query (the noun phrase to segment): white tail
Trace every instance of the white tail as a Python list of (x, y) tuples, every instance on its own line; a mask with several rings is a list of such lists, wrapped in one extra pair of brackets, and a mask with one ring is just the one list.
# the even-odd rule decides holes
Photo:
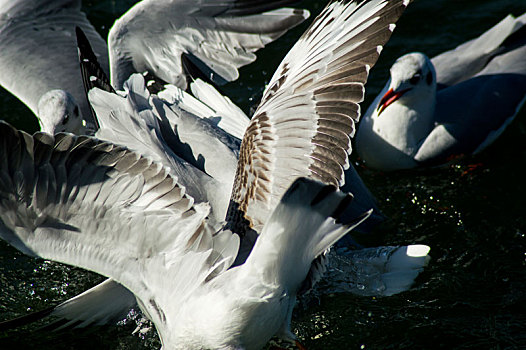
[(312, 263), (318, 256), (322, 254), (349, 231), (367, 218), (370, 212), (366, 213), (350, 224), (341, 224), (336, 220), (352, 200), (352, 196), (338, 191), (334, 186), (322, 184), (313, 180), (299, 178), (291, 185), (266, 223), (252, 251), (245, 264), (248, 269), (255, 269), (265, 277), (284, 286), (291, 292), (295, 292), (306, 278)]

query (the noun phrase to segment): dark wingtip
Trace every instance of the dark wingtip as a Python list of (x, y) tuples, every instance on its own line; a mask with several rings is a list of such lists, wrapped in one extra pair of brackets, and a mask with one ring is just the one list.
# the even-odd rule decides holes
[(51, 314), (55, 308), (53, 305), (52, 307), (26, 315), (18, 317), (13, 319), (0, 322), (0, 332), (2, 332), (23, 326), (40, 320)]
[(353, 201), (354, 197), (352, 194), (348, 193), (340, 202), (336, 209), (334, 211), (331, 215), (332, 218), (338, 219), (345, 211), (352, 201)]
[[(114, 93), (115, 91), (111, 85), (110, 81), (106, 74), (100, 65), (96, 56), (87, 37), (81, 28), (77, 26), (76, 28), (78, 52), (82, 75), (85, 86), (88, 92), (92, 88), (96, 87), (108, 92)], [(91, 76), (95, 77), (97, 79), (90, 79)]]
[(184, 72), (187, 78), (187, 82), (195, 80), (200, 79), (216, 87), (224, 85), (230, 81), (223, 77), (205, 62), (196, 56), (191, 53), (183, 53), (181, 57)]
[(83, 43), (88, 42), (88, 40), (85, 34), (79, 26), (75, 26), (75, 30), (77, 41), (77, 45), (82, 45)]
[(308, 183), (308, 182), (307, 178), (301, 177), (299, 178), (297, 178), (289, 187), (287, 191), (287, 193), (291, 193), (295, 192), (298, 188), (304, 184)]
[(374, 209), (370, 209), (358, 216), (350, 220), (343, 222), (340, 219), (336, 218), (336, 223), (342, 224), (351, 227), (356, 226), (363, 222), (364, 221), (372, 214), (373, 210)]
[(311, 202), (311, 206), (314, 206), (322, 201), (328, 196), (336, 191), (337, 189), (335, 186), (331, 185), (326, 185), (322, 187), (322, 188), (318, 193), (313, 199)]
[[(89, 104), (88, 94), (90, 90), (96, 87), (111, 93), (116, 93), (112, 86), (108, 77), (100, 65), (87, 37), (82, 29), (77, 25), (75, 29), (77, 40), (77, 44), (80, 68), (86, 97)], [(101, 127), (90, 103), (91, 114), (94, 123), (97, 129)], [(91, 78), (95, 76), (95, 80)]]

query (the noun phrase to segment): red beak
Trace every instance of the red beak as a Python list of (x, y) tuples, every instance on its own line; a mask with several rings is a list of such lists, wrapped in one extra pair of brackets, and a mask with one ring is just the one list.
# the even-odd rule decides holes
[(401, 97), (408, 91), (411, 89), (409, 88), (405, 89), (398, 92), (394, 92), (393, 89), (389, 89), (382, 98), (379, 103), (377, 109), (377, 114), (378, 116), (391, 104), (397, 100)]

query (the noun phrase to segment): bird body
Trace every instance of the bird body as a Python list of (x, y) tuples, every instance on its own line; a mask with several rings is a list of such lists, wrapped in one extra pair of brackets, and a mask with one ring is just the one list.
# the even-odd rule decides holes
[[(434, 84), (435, 74), (432, 66), (423, 54), (409, 54), (398, 59), (391, 69), (392, 77), (372, 104), (375, 108), (370, 107), (362, 119), (356, 138), (356, 146), (358, 154), (365, 160), (368, 166), (385, 170), (393, 170), (401, 168), (411, 168), (417, 166), (416, 157), (424, 141), (435, 126), (433, 118), (434, 114), (436, 88)], [(416, 84), (410, 82), (414, 75), (420, 78), (413, 80)], [(421, 87), (416, 91), (415, 86)], [(428, 79), (430, 73), (432, 78)]]
[[(106, 44), (81, 10), (81, 0), (61, 0), (57, 1), (37, 0), (33, 1), (21, 0), (2, 0), (0, 4), (0, 66), (2, 70), (0, 84), (27, 105), (38, 118), (42, 129), (51, 133), (63, 131), (84, 132), (84, 128), (78, 126), (83, 119), (91, 123), (89, 104), (85, 95), (79, 68), (75, 36), (75, 26), (81, 27), (89, 39), (103, 67), (109, 74)], [(67, 108), (55, 110), (58, 102)], [(77, 114), (70, 113), (77, 107)], [(66, 118), (70, 119), (62, 124)]]
[(494, 141), (513, 120), (526, 100), (526, 65), (523, 58), (526, 53), (526, 37), (525, 32), (526, 14), (516, 18), (509, 16), (479, 37), (430, 60), (424, 53), (410, 53), (399, 58), (392, 66), (390, 79), (380, 94), (365, 113), (356, 136), (356, 146), (358, 154), (370, 167), (385, 171), (440, 164), (459, 156), (478, 153)]

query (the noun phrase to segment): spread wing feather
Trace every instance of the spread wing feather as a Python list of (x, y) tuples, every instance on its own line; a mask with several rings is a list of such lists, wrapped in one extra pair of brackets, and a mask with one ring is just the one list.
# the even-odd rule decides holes
[(351, 151), (350, 139), (353, 135), (360, 113), (359, 103), (363, 100), (365, 83), (370, 69), (376, 62), (381, 50), (394, 29), (394, 24), (407, 5), (408, 1), (394, 1), (377, 0), (357, 2), (333, 1), (316, 19), (283, 60), (270, 82), (243, 138), (231, 201), (230, 218), (237, 217), (233, 210), (240, 210), (251, 225), (258, 232), (285, 191), (296, 178), (302, 176), (311, 177), (325, 183), (341, 186), (344, 181), (344, 170), (349, 167), (348, 156)]
[[(112, 75), (111, 81), (118, 90), (131, 73), (148, 71), (163, 80), (182, 88), (186, 88), (186, 78), (183, 73), (182, 54), (187, 62), (199, 70), (209, 79), (217, 83), (222, 83), (238, 79), (238, 68), (252, 62), (256, 59), (254, 52), (284, 34), (287, 30), (304, 21), (308, 16), (308, 11), (281, 7), (295, 1), (287, 0), (274, 0), (263, 2), (228, 0), (224, 1), (208, 0), (185, 0), (160, 2), (152, 0), (143, 0), (132, 8), (114, 24), (109, 35), (110, 58)], [(164, 23), (161, 31), (157, 23)]]
[[(209, 212), (208, 204), (194, 205), (192, 199), (163, 166), (122, 147), (92, 138), (63, 134), (52, 136), (42, 133), (31, 136), (0, 122), (0, 216), (0, 237), (25, 253), (85, 268), (112, 278), (134, 293), (140, 301), (151, 300), (154, 289), (156, 303), (164, 307), (176, 298), (182, 299), (199, 284), (229, 267), (237, 253), (238, 237), (226, 231), (214, 235), (205, 218)], [(144, 304), (149, 315), (155, 319), (159, 307)]]

